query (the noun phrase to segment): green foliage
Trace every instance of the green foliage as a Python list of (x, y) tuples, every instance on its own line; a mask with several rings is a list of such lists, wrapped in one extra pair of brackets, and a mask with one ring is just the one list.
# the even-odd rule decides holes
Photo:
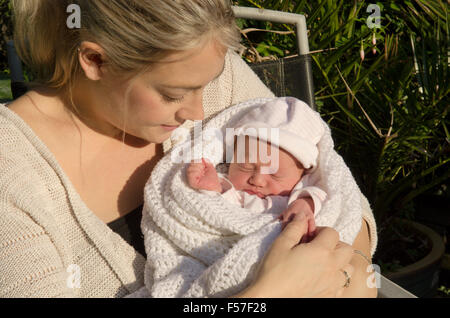
[(442, 285), (442, 287), (441, 285), (438, 289), (439, 292), (443, 294), (443, 295), (450, 296), (450, 288), (447, 287)]
[(6, 41), (12, 39), (12, 25), (10, 5), (10, 0), (0, 0), (0, 73), (7, 73), (8, 71), (7, 59), (6, 50)]
[(8, 79), (3, 79), (0, 75), (0, 103), (11, 100), (12, 98), (12, 96), (10, 86), (10, 80)]
[[(316, 103), (320, 112), (331, 126), (337, 149), (349, 165), (362, 190), (371, 202), (375, 215), (381, 226), (395, 214), (407, 207), (417, 195), (447, 185), (450, 174), (450, 142), (448, 112), (449, 75), (448, 66), (448, 5), (440, 0), (389, 1), (375, 2), (381, 9), (381, 28), (369, 29), (366, 22), (371, 12), (367, 12), (368, 1), (320, 0), (316, 1), (290, 0), (239, 0), (235, 4), (303, 14), (307, 17), (309, 44), (312, 52), (314, 81), (316, 89)], [(255, 35), (247, 34), (248, 41), (264, 45), (255, 47), (261, 56), (275, 55), (281, 57), (295, 53), (295, 36), (260, 32)], [(247, 21), (242, 23), (243, 28), (255, 28), (280, 31), (291, 31), (293, 26)], [(365, 59), (361, 59), (361, 49)]]

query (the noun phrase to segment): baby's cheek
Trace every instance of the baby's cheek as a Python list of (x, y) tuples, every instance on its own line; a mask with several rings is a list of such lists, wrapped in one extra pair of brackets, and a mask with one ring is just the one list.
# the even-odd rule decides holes
[(236, 190), (240, 190), (242, 189), (244, 184), (245, 184), (245, 177), (242, 173), (236, 172), (230, 172), (228, 176), (228, 178), (230, 181), (234, 186)]
[(285, 196), (289, 196), (292, 189), (290, 186), (278, 181), (274, 181), (272, 185), (272, 193), (276, 194), (274, 195)]

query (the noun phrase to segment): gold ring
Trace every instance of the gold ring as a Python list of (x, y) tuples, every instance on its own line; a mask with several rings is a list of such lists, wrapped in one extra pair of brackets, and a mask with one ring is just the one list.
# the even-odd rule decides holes
[(349, 287), (350, 283), (350, 277), (348, 273), (346, 273), (348, 272), (342, 269), (339, 270), (345, 275), (346, 279), (346, 281), (344, 285), (342, 286), (345, 288)]

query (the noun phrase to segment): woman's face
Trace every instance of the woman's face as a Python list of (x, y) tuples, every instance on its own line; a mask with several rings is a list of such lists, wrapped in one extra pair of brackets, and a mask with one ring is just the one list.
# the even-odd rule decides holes
[[(101, 118), (119, 131), (124, 131), (128, 134), (153, 143), (160, 143), (169, 138), (174, 129), (188, 120), (202, 120), (204, 116), (202, 101), (202, 96), (205, 86), (223, 72), (226, 49), (215, 42), (211, 41), (202, 47), (168, 55), (165, 59), (151, 66), (150, 70), (134, 79), (127, 99), (126, 90), (131, 81), (124, 82), (111, 75), (106, 75), (98, 87), (100, 91), (98, 95), (107, 99), (97, 110), (95, 115)], [(126, 100), (128, 104), (128, 108), (124, 106)]]

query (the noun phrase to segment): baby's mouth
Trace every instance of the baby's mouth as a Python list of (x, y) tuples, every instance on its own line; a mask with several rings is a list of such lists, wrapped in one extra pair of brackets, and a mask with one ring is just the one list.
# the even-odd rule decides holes
[(251, 195), (256, 195), (260, 198), (264, 198), (266, 196), (264, 195), (263, 194), (259, 192), (255, 192), (251, 190), (243, 190), (246, 192)]

